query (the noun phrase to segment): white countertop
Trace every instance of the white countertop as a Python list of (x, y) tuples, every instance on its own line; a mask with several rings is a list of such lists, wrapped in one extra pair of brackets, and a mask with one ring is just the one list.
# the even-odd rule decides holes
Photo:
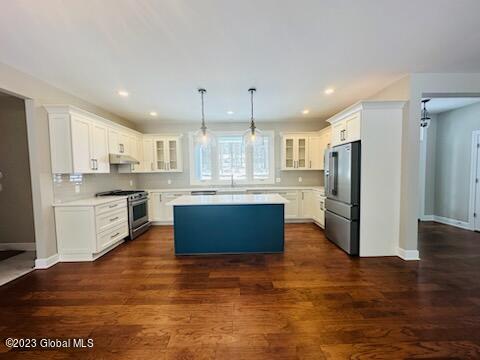
[(273, 185), (271, 186), (250, 186), (222, 187), (203, 187), (179, 188), (175, 188), (167, 189), (169, 188), (159, 189), (147, 189), (146, 192), (168, 192), (170, 193), (177, 192), (208, 191), (227, 192), (236, 192), (259, 191), (277, 191), (300, 190), (312, 190), (317, 191), (324, 192), (324, 186), (277, 186)]
[(183, 195), (167, 203), (167, 205), (178, 206), (207, 205), (247, 205), (270, 204), (286, 204), (290, 201), (277, 194), (236, 194), (234, 195)]
[(101, 196), (99, 197), (93, 197), (65, 202), (58, 202), (53, 204), (54, 207), (58, 207), (60, 206), (64, 207), (87, 206), (96, 206), (101, 205), (120, 200), (126, 200), (129, 196)]

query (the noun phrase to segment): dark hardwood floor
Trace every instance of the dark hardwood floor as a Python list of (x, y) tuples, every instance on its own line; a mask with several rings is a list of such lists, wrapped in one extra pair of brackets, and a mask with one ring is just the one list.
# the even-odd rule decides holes
[[(325, 239), (322, 231), (313, 224), (294, 224), (286, 226), (286, 250), (284, 255), (243, 255), (175, 258), (173, 254), (172, 227), (156, 227), (137, 240), (124, 244), (93, 263), (63, 263), (43, 271), (36, 271), (0, 288), (0, 356), (10, 359), (60, 359), (67, 358), (90, 359), (305, 359), (333, 359), (480, 358), (480, 234), (427, 222), (420, 227), (420, 262), (406, 262), (396, 258), (350, 258)], [(25, 338), (94, 338), (94, 349), (62, 349), (8, 351), (3, 340), (8, 337)]]

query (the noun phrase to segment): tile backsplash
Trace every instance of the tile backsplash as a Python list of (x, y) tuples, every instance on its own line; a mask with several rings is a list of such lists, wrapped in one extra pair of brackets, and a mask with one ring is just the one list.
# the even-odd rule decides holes
[(53, 174), (54, 194), (55, 202), (65, 202), (90, 197), (95, 195), (96, 193), (106, 191), (118, 189), (135, 189), (137, 184), (135, 175), (131, 174), (123, 174), (115, 172), (111, 172), (110, 174), (86, 174), (82, 175), (78, 174), (71, 175), (67, 174)]

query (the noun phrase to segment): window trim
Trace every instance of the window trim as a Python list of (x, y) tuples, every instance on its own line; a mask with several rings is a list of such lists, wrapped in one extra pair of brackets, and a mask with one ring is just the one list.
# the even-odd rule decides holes
[[(246, 162), (247, 180), (234, 180), (235, 185), (259, 185), (264, 184), (268, 185), (275, 184), (275, 133), (272, 129), (267, 131), (262, 131), (263, 135), (269, 136), (268, 157), (269, 155), (269, 177), (265, 179), (257, 179), (253, 178), (253, 167), (252, 160), (253, 158), (252, 149), (246, 149)], [(215, 178), (217, 175), (217, 164), (212, 164), (213, 179), (204, 181), (196, 179), (195, 172), (196, 167), (194, 163), (195, 159), (194, 132), (188, 132), (189, 146), (189, 163), (190, 185), (201, 186), (210, 186), (215, 185), (230, 186), (231, 184), (230, 180), (220, 180)], [(243, 136), (244, 131), (216, 131), (211, 133), (216, 136)], [(215, 147), (213, 150), (213, 158), (218, 158), (218, 153)]]

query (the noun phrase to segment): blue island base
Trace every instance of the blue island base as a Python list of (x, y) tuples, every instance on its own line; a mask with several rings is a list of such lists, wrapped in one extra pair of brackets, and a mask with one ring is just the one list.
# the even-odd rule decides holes
[(174, 206), (174, 233), (175, 255), (183, 255), (220, 254), (255, 253), (282, 253), (284, 249), (284, 204), (259, 204), (257, 205), (210, 205)]

